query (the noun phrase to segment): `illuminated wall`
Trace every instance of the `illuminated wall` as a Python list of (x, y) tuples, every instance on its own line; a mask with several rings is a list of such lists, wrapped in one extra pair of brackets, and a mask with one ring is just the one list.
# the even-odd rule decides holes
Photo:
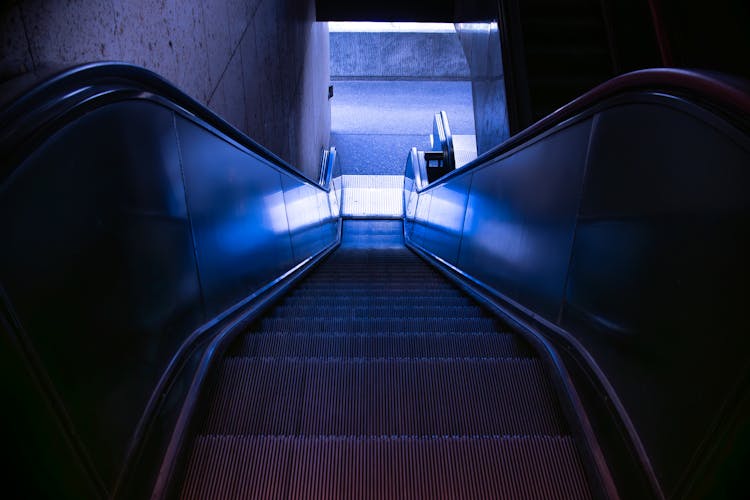
[(212, 2), (167, 0), (162, 2), (147, 0), (79, 0), (68, 2), (44, 2), (27, 0), (0, 7), (0, 82), (21, 74), (51, 66), (68, 66), (91, 61), (116, 60), (139, 64), (160, 74), (310, 177), (317, 179), (321, 148), (329, 146), (330, 112), (327, 95), (328, 79), (328, 36), (326, 23), (315, 23), (314, 0), (227, 0)]

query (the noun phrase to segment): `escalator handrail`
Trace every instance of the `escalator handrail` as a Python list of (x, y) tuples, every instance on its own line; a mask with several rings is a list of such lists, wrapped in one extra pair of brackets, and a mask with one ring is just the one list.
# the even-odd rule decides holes
[[(326, 192), (330, 191), (330, 185), (323, 186), (303, 175), (284, 160), (246, 135), (205, 106), (154, 72), (132, 64), (120, 62), (97, 62), (72, 67), (44, 77), (0, 108), (0, 158), (0, 183), (8, 178), (24, 157), (33, 151), (35, 144), (24, 144), (24, 141), (31, 141), (37, 130), (52, 122), (65, 123), (81, 114), (114, 102), (137, 99), (152, 100), (217, 131), (242, 147), (256, 154), (308, 185)], [(44, 140), (57, 130), (59, 126), (38, 137), (37, 141)]]
[(417, 191), (426, 191), (439, 186), (453, 178), (462, 175), (494, 159), (531, 140), (554, 127), (591, 109), (598, 104), (617, 95), (630, 92), (662, 92), (717, 106), (728, 113), (742, 117), (750, 117), (750, 82), (740, 78), (713, 72), (699, 71), (670, 68), (652, 68), (627, 73), (614, 78), (598, 86), (548, 115), (502, 143), (484, 153), (466, 165), (445, 175), (438, 180)]

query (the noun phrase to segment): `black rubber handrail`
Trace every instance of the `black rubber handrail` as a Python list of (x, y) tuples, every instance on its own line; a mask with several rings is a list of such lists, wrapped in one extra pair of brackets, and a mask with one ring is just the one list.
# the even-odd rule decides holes
[(42, 137), (35, 137), (39, 129), (52, 122), (66, 123), (80, 114), (117, 101), (136, 99), (146, 99), (153, 100), (216, 130), (238, 144), (267, 160), (305, 183), (327, 192), (330, 186), (324, 187), (303, 175), (283, 159), (253, 140), (212, 111), (154, 72), (132, 64), (117, 62), (97, 62), (66, 69), (42, 78), (41, 82), (34, 82), (33, 86), (15, 98), (5, 103), (5, 107), (0, 110), (0, 152), (2, 156), (0, 170), (0, 179), (6, 178), (24, 156), (32, 152), (37, 143), (50, 135), (55, 130), (46, 130)]
[(483, 165), (489, 161), (508, 152), (520, 145), (527, 142), (558, 125), (584, 113), (604, 101), (617, 95), (632, 92), (664, 92), (713, 106), (730, 114), (747, 120), (750, 115), (750, 82), (740, 78), (717, 73), (669, 68), (654, 68), (631, 72), (614, 78), (598, 86), (530, 126), (504, 142), (484, 153), (468, 164), (447, 174), (421, 191), (426, 191), (443, 184), (451, 179)]

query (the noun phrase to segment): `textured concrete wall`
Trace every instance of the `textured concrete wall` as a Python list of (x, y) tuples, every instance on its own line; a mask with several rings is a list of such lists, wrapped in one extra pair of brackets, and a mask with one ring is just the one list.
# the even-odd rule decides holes
[(344, 31), (330, 33), (331, 75), (334, 79), (433, 79), (466, 80), (470, 79), (470, 72), (460, 42), (455, 33), (367, 32), (352, 32)]
[(470, 68), (471, 76), (477, 149), (478, 154), (482, 154), (510, 137), (500, 38), (497, 23), (473, 23), (471, 24), (456, 24), (456, 29)]
[(317, 178), (321, 148), (329, 146), (330, 110), (327, 97), (329, 78), (327, 24), (315, 22), (314, 0), (66, 0), (20, 0), (0, 7), (0, 81), (48, 65), (72, 65), (90, 61), (116, 60), (134, 63), (157, 72), (312, 178)]

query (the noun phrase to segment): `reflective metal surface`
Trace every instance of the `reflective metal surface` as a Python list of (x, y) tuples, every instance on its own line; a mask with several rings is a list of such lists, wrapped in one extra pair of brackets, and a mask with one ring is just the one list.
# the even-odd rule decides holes
[(502, 288), (505, 294), (521, 303), (532, 305), (535, 311), (554, 321), (558, 315), (562, 299), (581, 189), (591, 122), (587, 121), (559, 131), (481, 169), (474, 172), (458, 266), (473, 276), (480, 275), (489, 286)]
[(746, 324), (748, 269), (746, 262), (750, 251), (750, 138), (704, 110), (672, 99), (658, 98), (654, 102), (615, 107), (600, 114), (593, 139), (561, 320), (563, 327), (577, 333), (605, 367), (648, 449), (668, 496), (681, 496), (676, 491), (693, 455), (706, 456), (709, 452), (696, 444), (717, 441), (713, 429), (721, 407), (731, 404), (732, 388), (746, 377), (750, 348)]
[(469, 175), (455, 178), (433, 190), (429, 210), (429, 215), (425, 223), (427, 227), (423, 234), (421, 246), (434, 253), (440, 252), (444, 259), (455, 266), (458, 262), (459, 250), (463, 233), (466, 207), (473, 176)]
[(432, 195), (432, 191), (428, 191), (419, 194), (417, 201), (415, 213), (414, 217), (410, 226), (410, 232), (407, 233), (407, 237), (416, 244), (421, 246), (424, 242), (426, 232), (430, 229), (429, 218)]
[(199, 269), (207, 314), (213, 316), (291, 267), (294, 261), (291, 246), (280, 173), (264, 160), (252, 154), (247, 154), (185, 119), (177, 118), (177, 129), (182, 150), (182, 158), (188, 204), (192, 223)]
[(591, 120), (563, 128), (547, 137), (491, 162), (486, 167), (474, 169), (463, 176), (454, 177), (432, 189), (420, 193), (413, 218), (409, 218), (414, 227), (407, 224), (407, 234), (413, 242), (494, 287), (501, 287), (506, 295), (520, 302), (533, 304), (534, 308), (551, 320), (556, 319), (561, 305), (577, 212)]
[(284, 189), (284, 195), (288, 228), (291, 239), (294, 261), (296, 263), (316, 253), (326, 247), (335, 238), (337, 225), (332, 216), (327, 193), (295, 179), (288, 177), (284, 177), (282, 182)]
[(0, 191), (0, 229), (5, 243), (0, 246), (0, 280), (24, 330), (105, 484), (112, 484), (124, 457), (128, 440), (160, 376), (187, 333), (205, 321), (180, 166), (180, 159), (172, 112), (148, 102), (115, 104), (86, 115), (54, 135), (16, 170)]
[[(181, 106), (147, 92), (114, 94), (86, 86), (85, 111), (78, 110), (72, 96), (65, 92), (64, 103), (37, 134), (30, 154), (13, 150), (2, 157), (3, 182), (0, 191), (0, 230), (6, 243), (0, 246), (0, 273), (3, 339), (18, 338), (35, 356), (14, 351), (14, 360), (43, 381), (44, 390), (9, 403), (18, 410), (11, 419), (30, 417), (13, 423), (22, 442), (8, 442), (9, 449), (22, 450), (37, 467), (69, 460), (79, 476), (96, 485), (97, 495), (110, 496), (126, 472), (127, 461), (155, 415), (147, 412), (166, 409), (159, 406), (173, 372), (196, 346), (186, 345), (197, 328), (338, 240), (337, 195), (306, 181), (249, 139), (224, 135), (219, 129), (234, 130), (204, 110), (212, 124), (185, 113)], [(169, 91), (169, 85), (149, 73), (143, 77)], [(115, 71), (140, 74), (141, 70), (116, 65)], [(106, 68), (94, 68), (107, 82), (128, 80), (106, 78)], [(32, 130), (33, 120), (20, 113), (25, 129)], [(45, 421), (31, 406), (50, 412)], [(45, 443), (27, 436), (49, 436)], [(156, 433), (170, 433), (171, 429), (162, 426)]]

